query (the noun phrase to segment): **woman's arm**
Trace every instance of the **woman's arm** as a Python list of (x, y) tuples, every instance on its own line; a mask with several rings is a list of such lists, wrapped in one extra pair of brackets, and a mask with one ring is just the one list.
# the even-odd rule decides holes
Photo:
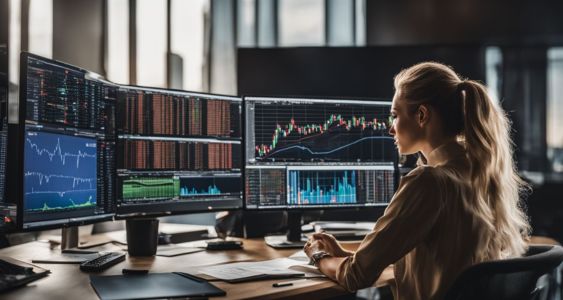
[(321, 259), (317, 265), (320, 271), (328, 277), (333, 280), (336, 280), (336, 272), (339, 266), (346, 258), (347, 257), (327, 257), (322, 259)]
[[(326, 258), (319, 260), (320, 270), (329, 277), (334, 279), (348, 290), (352, 291), (372, 285), (386, 268), (404, 256), (424, 240), (433, 227), (443, 208), (442, 197), (436, 176), (431, 168), (421, 168), (415, 170), (408, 175), (404, 177), (398, 190), (383, 216), (378, 220), (374, 229), (362, 242), (359, 248), (352, 256), (337, 258)], [(310, 248), (314, 248), (319, 241), (312, 239)], [(323, 250), (321, 245), (318, 250)]]

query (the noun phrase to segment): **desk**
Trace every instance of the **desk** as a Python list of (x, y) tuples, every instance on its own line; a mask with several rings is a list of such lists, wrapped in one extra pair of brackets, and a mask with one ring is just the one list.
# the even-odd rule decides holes
[[(100, 273), (100, 275), (113, 275), (120, 274), (123, 268), (149, 269), (153, 272), (187, 271), (196, 266), (210, 265), (235, 261), (264, 260), (289, 256), (294, 253), (296, 249), (279, 250), (268, 247), (261, 239), (244, 239), (244, 250), (216, 251), (206, 251), (173, 257), (127, 257), (126, 261), (120, 263)], [(26, 286), (0, 295), (0, 299), (67, 299), (94, 300), (98, 298), (89, 281), (89, 274), (80, 271), (77, 264), (36, 264), (52, 271), (50, 275)], [(215, 299), (249, 299), (256, 298), (265, 299), (288, 298), (302, 298), (310, 297), (317, 299), (333, 297), (348, 294), (343, 288), (328, 279), (308, 279), (297, 282), (292, 286), (279, 288), (273, 288), (272, 283), (284, 280), (270, 280), (231, 284), (214, 280), (213, 284), (226, 291), (227, 296)], [(40, 242), (33, 242), (2, 249), (0, 249), (0, 255), (8, 256), (28, 262), (34, 257), (46, 256), (52, 251), (48, 243)], [(392, 276), (392, 269), (387, 269), (375, 285), (384, 285)], [(358, 244), (347, 244), (347, 248), (354, 249)]]

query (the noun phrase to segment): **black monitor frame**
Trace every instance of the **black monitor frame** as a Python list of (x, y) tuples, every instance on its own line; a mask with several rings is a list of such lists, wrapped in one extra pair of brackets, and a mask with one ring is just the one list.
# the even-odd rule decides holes
[[(240, 199), (228, 199), (223, 202), (217, 203), (210, 202), (190, 203), (180, 201), (176, 203), (156, 203), (134, 206), (134, 205), (118, 207), (117, 182), (116, 186), (115, 197), (116, 210), (115, 208), (115, 219), (128, 219), (147, 218), (196, 213), (201, 213), (221, 211), (230, 211), (242, 209), (244, 204), (244, 192), (241, 191)], [(225, 100), (240, 103), (240, 110), (242, 110), (244, 105), (241, 97), (223, 94), (205, 93), (174, 89), (170, 89), (133, 85), (120, 85), (119, 90), (125, 89), (158, 92), (183, 96), (194, 96), (209, 99)], [(217, 140), (238, 140), (242, 149), (243, 142), (242, 135), (242, 113), (239, 113), (241, 120), (239, 120), (239, 127), (241, 132), (241, 136), (237, 138), (217, 138)], [(244, 165), (242, 161), (243, 157), (241, 148), (240, 187), (242, 188), (244, 177), (243, 173)], [(118, 180), (119, 173), (116, 167), (116, 180)], [(116, 124), (116, 131), (121, 127)], [(119, 107), (119, 96), (116, 103)], [(119, 132), (116, 136), (119, 142)], [(118, 118), (116, 122), (123, 121)]]
[[(364, 208), (386, 208), (389, 203), (383, 203), (375, 205), (332, 205), (290, 206), (286, 205), (273, 207), (266, 207), (250, 208), (247, 206), (246, 183), (246, 175), (248, 159), (247, 154), (246, 144), (242, 146), (243, 167), (242, 171), (243, 181), (243, 188), (244, 210), (257, 212), (260, 211), (287, 211), (292, 214), (300, 214), (305, 211), (318, 210), (338, 210)], [(359, 102), (375, 102), (387, 105), (391, 108), (391, 99), (379, 98), (347, 97), (306, 96), (302, 96), (256, 95), (244, 95), (243, 100), (244, 106), (242, 110), (242, 139), (244, 143), (247, 139), (247, 111), (246, 106), (248, 103), (248, 98), (269, 100), (276, 101), (290, 101), (294, 100), (301, 101), (327, 101), (341, 101), (344, 103), (348, 101), (352, 103)], [(395, 154), (392, 163), (394, 174), (394, 190), (397, 189), (400, 176), (398, 164), (399, 158), (398, 152), (394, 151)]]
[(4, 169), (0, 168), (3, 173), (0, 176), (0, 209), (3, 211), (0, 211), (0, 233), (7, 233), (15, 231), (17, 226), (17, 211), (15, 203), (9, 199), (7, 194), (8, 174), (8, 142), (7, 137), (9, 128), (8, 119), (9, 91), (9, 68), (8, 53), (9, 53), (7, 45), (0, 41), (0, 105), (2, 105), (0, 108), (0, 152), (4, 151), (4, 157), (0, 157), (5, 160), (0, 161), (0, 165), (3, 165)]
[[(94, 216), (88, 216), (72, 218), (65, 218), (49, 221), (31, 222), (31, 224), (24, 223), (24, 182), (24, 146), (26, 127), (27, 86), (28, 58), (32, 58), (45, 61), (72, 70), (96, 77), (98, 75), (82, 68), (26, 52), (22, 52), (20, 56), (20, 76), (19, 99), (19, 115), (18, 123), (12, 134), (9, 136), (10, 144), (15, 145), (11, 150), (17, 154), (10, 157), (16, 161), (10, 162), (13, 167), (10, 167), (11, 176), (17, 180), (11, 180), (10, 190), (14, 191), (9, 194), (17, 201), (17, 228), (23, 231), (29, 231), (71, 227), (95, 223), (98, 222), (112, 220), (114, 216), (114, 212), (108, 212)], [(108, 82), (97, 78), (88, 78), (90, 79), (114, 86), (114, 84)]]

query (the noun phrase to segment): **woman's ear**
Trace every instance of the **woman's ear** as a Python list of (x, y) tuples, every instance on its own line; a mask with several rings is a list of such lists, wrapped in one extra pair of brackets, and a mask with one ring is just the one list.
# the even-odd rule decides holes
[(421, 127), (429, 122), (431, 116), (431, 112), (428, 106), (424, 104), (423, 104), (419, 106), (417, 113), (417, 121), (420, 127)]

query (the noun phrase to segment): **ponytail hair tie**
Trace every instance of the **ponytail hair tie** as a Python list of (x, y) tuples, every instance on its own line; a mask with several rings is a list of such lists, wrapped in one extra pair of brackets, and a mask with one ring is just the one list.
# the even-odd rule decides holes
[(464, 90), (468, 87), (469, 82), (467, 80), (463, 80), (459, 82), (457, 86), (457, 91), (458, 93)]

